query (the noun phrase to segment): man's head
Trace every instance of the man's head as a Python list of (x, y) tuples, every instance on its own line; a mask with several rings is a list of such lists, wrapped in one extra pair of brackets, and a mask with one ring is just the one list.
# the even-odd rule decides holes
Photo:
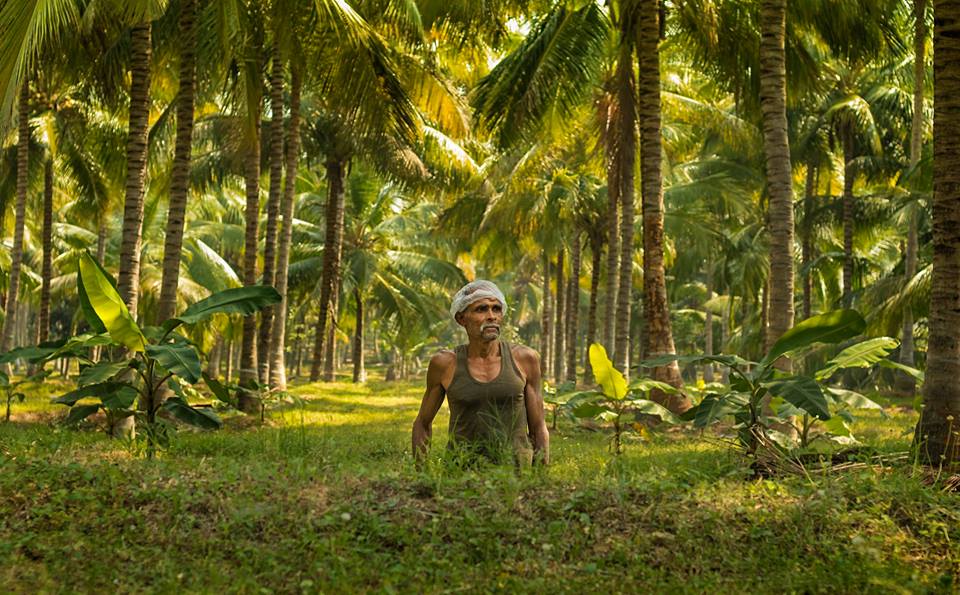
[(455, 321), (463, 327), (471, 338), (475, 337), (484, 340), (493, 340), (499, 338), (502, 321), (506, 306), (504, 295), (494, 283), (486, 280), (476, 280), (462, 287), (455, 295), (452, 301), (450, 312)]

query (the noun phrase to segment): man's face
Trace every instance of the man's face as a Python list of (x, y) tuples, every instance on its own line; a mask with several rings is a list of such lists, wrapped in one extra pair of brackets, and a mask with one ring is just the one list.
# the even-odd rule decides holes
[(463, 311), (457, 315), (457, 322), (463, 326), (471, 339), (476, 338), (486, 341), (491, 341), (499, 338), (503, 315), (503, 307), (497, 299), (491, 298), (483, 298), (472, 303)]

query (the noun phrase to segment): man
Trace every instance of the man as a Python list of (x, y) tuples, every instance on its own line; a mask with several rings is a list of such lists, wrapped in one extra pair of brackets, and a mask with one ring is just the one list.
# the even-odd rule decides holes
[(449, 446), (455, 453), (468, 455), (472, 461), (478, 455), (494, 462), (503, 462), (505, 455), (511, 454), (516, 464), (549, 464), (549, 434), (546, 426), (542, 394), (539, 356), (534, 349), (501, 341), (500, 334), (506, 303), (503, 294), (493, 282), (477, 279), (463, 287), (454, 296), (450, 311), (452, 317), (467, 333), (468, 343), (453, 350), (443, 350), (431, 358), (427, 374), (427, 386), (419, 412), (413, 426), (412, 444), (414, 456), (419, 466), (426, 455), (432, 433), (432, 423), (446, 396), (450, 407)]

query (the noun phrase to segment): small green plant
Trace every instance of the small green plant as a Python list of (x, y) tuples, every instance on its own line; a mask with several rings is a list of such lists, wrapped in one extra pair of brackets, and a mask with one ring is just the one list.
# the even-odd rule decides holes
[(565, 382), (556, 386), (551, 386), (548, 381), (543, 381), (543, 389), (544, 401), (551, 406), (551, 429), (556, 430), (558, 414), (562, 412), (569, 414), (569, 410), (567, 404), (571, 397), (574, 396), (575, 383), (571, 382)]
[(662, 421), (673, 422), (679, 421), (669, 410), (649, 399), (649, 393), (654, 389), (669, 393), (676, 393), (677, 389), (668, 384), (649, 379), (640, 379), (628, 385), (622, 373), (615, 368), (602, 345), (595, 343), (589, 347), (590, 361), (599, 390), (593, 390), (567, 394), (556, 398), (557, 403), (568, 408), (574, 417), (592, 419), (612, 425), (613, 431), (611, 451), (617, 456), (623, 452), (622, 436), (632, 416), (633, 420), (642, 415), (658, 416)]
[[(252, 286), (225, 290), (195, 303), (178, 316), (165, 321), (158, 327), (140, 328), (131, 316), (120, 296), (112, 279), (88, 253), (79, 258), (77, 281), (82, 312), (94, 332), (71, 338), (45, 356), (46, 360), (75, 356), (82, 362), (77, 388), (53, 401), (71, 407), (65, 423), (74, 424), (103, 409), (114, 419), (133, 416), (141, 419), (146, 435), (148, 457), (152, 457), (156, 447), (165, 445), (170, 426), (156, 418), (161, 409), (182, 422), (205, 429), (216, 429), (223, 423), (212, 410), (190, 406), (188, 399), (194, 392), (191, 386), (201, 380), (201, 362), (197, 349), (188, 339), (176, 331), (181, 325), (195, 324), (219, 313), (249, 315), (266, 306), (281, 301), (274, 287)], [(123, 355), (116, 360), (90, 361), (88, 354), (91, 346), (113, 346), (112, 351)], [(174, 393), (169, 398), (161, 399), (164, 386)], [(79, 403), (88, 396), (98, 399), (98, 403)]]
[(811, 431), (818, 421), (823, 422), (827, 431), (834, 436), (851, 438), (849, 423), (853, 421), (851, 410), (866, 408), (880, 409), (879, 405), (859, 393), (823, 386), (833, 374), (843, 369), (879, 365), (897, 368), (916, 375), (920, 372), (884, 358), (897, 346), (896, 340), (885, 337), (867, 340), (847, 347), (814, 374), (788, 374), (777, 369), (775, 364), (780, 358), (810, 347), (817, 343), (833, 344), (848, 340), (862, 333), (867, 326), (863, 318), (857, 311), (847, 309), (829, 312), (805, 320), (786, 332), (772, 347), (760, 362), (751, 362), (734, 355), (696, 356), (670, 355), (642, 362), (643, 367), (656, 367), (673, 361), (692, 362), (715, 362), (728, 367), (732, 378), (729, 386), (721, 386), (714, 392), (708, 392), (699, 404), (684, 414), (684, 419), (693, 421), (694, 427), (701, 428), (726, 417), (732, 417), (740, 440), (749, 453), (753, 453), (761, 442), (772, 441), (783, 447), (790, 446), (791, 439), (777, 428), (793, 428), (797, 431), (796, 446), (807, 446), (813, 438)]
[[(11, 417), (11, 409), (13, 401), (24, 402), (26, 395), (21, 388), (27, 385), (33, 383), (39, 384), (51, 373), (47, 370), (41, 370), (27, 377), (17, 380), (11, 380), (10, 376), (4, 371), (0, 370), (0, 389), (3, 393), (6, 401), (5, 422), (9, 422)], [(18, 350), (14, 350), (0, 357), (0, 363), (6, 364), (19, 358)], [(8, 358), (8, 355), (13, 357)]]

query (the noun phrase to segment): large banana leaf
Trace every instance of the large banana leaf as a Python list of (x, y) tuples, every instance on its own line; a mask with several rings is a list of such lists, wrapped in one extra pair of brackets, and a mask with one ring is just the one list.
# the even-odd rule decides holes
[(83, 287), (90, 304), (94, 312), (114, 340), (131, 350), (140, 352), (144, 351), (146, 343), (144, 336), (127, 309), (125, 304), (117, 291), (99, 266), (88, 253), (80, 255), (78, 281)]
[(53, 400), (52, 403), (64, 404), (69, 406), (73, 406), (81, 399), (87, 397), (97, 397), (103, 400), (108, 396), (127, 386), (127, 385), (117, 382), (104, 382), (100, 383), (87, 385), (69, 392)]
[(763, 384), (772, 395), (780, 397), (799, 408), (823, 420), (831, 418), (826, 398), (820, 386), (814, 379), (804, 376), (792, 376)]
[(281, 297), (274, 287), (258, 285), (229, 289), (212, 295), (191, 305), (181, 315), (163, 322), (163, 327), (167, 332), (182, 324), (192, 324), (203, 320), (217, 313), (248, 315), (255, 313), (264, 307), (281, 301)]
[(159, 345), (147, 345), (146, 350), (147, 355), (156, 359), (161, 366), (181, 379), (191, 384), (196, 383), (201, 378), (201, 365), (199, 357), (195, 349), (191, 345), (166, 343)]
[(746, 406), (748, 399), (737, 393), (731, 393), (726, 395), (708, 394), (695, 409), (693, 421), (696, 428), (703, 428), (712, 423), (726, 416), (741, 410)]
[(827, 379), (839, 370), (847, 368), (865, 368), (877, 363), (884, 358), (898, 346), (899, 342), (895, 339), (888, 337), (879, 337), (855, 344), (845, 349), (827, 363), (827, 365), (816, 373), (816, 379), (821, 381)]
[(78, 384), (81, 386), (106, 382), (130, 366), (131, 360), (124, 360), (116, 362), (106, 361), (98, 363), (94, 365), (84, 367), (80, 373), (78, 379)]
[(87, 405), (79, 405), (72, 407), (63, 422), (66, 425), (74, 425), (94, 414), (99, 410), (100, 406), (99, 404), (91, 404)]
[[(93, 333), (99, 334), (108, 333), (106, 328), (93, 307), (87, 294), (82, 278), (78, 260), (77, 275), (77, 281), (78, 299), (83, 316)], [(101, 271), (109, 280), (110, 278), (101, 267)], [(100, 265), (94, 261), (99, 268)]]
[(781, 336), (760, 363), (761, 368), (768, 366), (786, 353), (817, 343), (836, 343), (856, 336), (862, 333), (866, 327), (866, 323), (862, 316), (856, 311), (851, 309), (843, 309), (829, 312), (812, 317), (796, 325)]
[(630, 402), (635, 414), (640, 414), (651, 415), (659, 417), (662, 421), (675, 424), (681, 421), (677, 416), (661, 405), (653, 401), (646, 399), (631, 399)]
[(882, 406), (874, 401), (863, 395), (854, 391), (836, 388), (826, 388), (827, 392), (834, 401), (845, 405), (853, 409), (873, 409), (883, 412)]
[(596, 381), (601, 387), (605, 396), (612, 399), (621, 400), (627, 395), (628, 389), (627, 383), (621, 372), (614, 367), (612, 362), (608, 357), (604, 347), (598, 343), (593, 343), (589, 349), (589, 357)]
[(191, 425), (205, 429), (217, 429), (222, 426), (222, 422), (216, 414), (211, 411), (192, 407), (188, 404), (180, 397), (171, 397), (166, 400), (162, 407), (179, 420)]

